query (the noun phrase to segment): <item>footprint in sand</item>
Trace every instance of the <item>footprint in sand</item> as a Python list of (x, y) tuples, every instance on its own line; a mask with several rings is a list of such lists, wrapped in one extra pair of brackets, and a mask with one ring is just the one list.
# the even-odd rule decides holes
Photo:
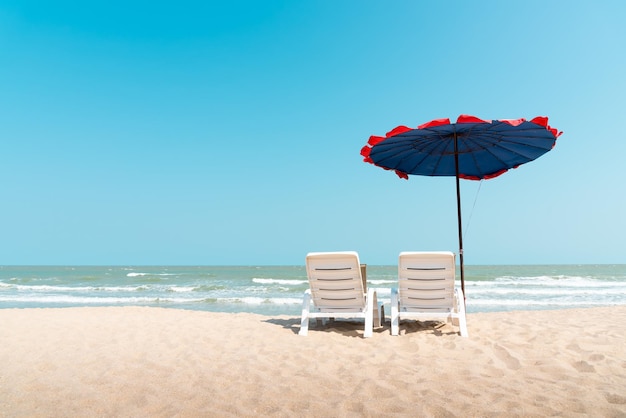
[(571, 365), (580, 372), (588, 373), (592, 373), (595, 372), (595, 368), (591, 365), (585, 361), (577, 361), (579, 362), (575, 362)]
[(510, 352), (504, 347), (494, 343), (494, 351), (496, 355), (508, 368), (512, 370), (516, 370), (520, 369), (521, 365), (518, 359), (510, 354)]
[(626, 404), (626, 397), (615, 394), (607, 394), (606, 397), (607, 401), (612, 404), (622, 405)]
[(589, 358), (590, 361), (595, 361), (595, 362), (604, 360), (605, 358), (605, 356), (601, 354), (592, 354)]

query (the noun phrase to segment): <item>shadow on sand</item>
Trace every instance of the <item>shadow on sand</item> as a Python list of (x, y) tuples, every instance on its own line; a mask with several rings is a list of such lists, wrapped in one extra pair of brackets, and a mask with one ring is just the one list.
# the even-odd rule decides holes
[[(335, 333), (350, 337), (362, 337), (364, 324), (362, 320), (356, 320), (333, 319), (325, 321), (311, 321), (308, 333), (315, 332)], [(436, 321), (402, 321), (400, 327), (400, 336), (404, 335), (421, 334), (431, 334), (436, 336), (453, 335), (458, 333), (454, 327), (444, 322)], [(300, 327), (300, 318), (271, 318), (264, 321), (284, 328), (289, 330), (294, 334), (298, 334)], [(390, 323), (388, 319), (382, 326), (374, 329), (374, 334), (381, 334), (386, 333), (390, 335)]]

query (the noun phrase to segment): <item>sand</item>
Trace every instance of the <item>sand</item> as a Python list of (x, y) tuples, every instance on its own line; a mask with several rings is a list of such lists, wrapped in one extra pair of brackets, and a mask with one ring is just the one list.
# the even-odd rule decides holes
[(299, 318), (133, 307), (0, 310), (0, 417), (204, 417), (289, 416), (318, 417), (405, 416), (444, 417), (449, 416), (512, 417), (577, 416), (626, 417), (626, 306), (605, 308), (478, 314), (468, 314), (469, 339), (460, 337), (452, 325), (435, 323), (402, 324), (400, 337), (390, 336), (389, 323), (375, 331), (371, 339), (362, 339), (362, 324), (350, 321), (311, 327), (307, 337), (298, 336)]

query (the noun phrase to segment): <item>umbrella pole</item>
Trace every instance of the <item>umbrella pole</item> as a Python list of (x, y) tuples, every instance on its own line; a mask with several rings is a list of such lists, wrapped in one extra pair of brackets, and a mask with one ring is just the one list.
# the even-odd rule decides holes
[(459, 166), (458, 143), (458, 139), (456, 133), (454, 135), (454, 147), (456, 179), (457, 210), (458, 225), (459, 247), (460, 276), (461, 278), (461, 289), (465, 300), (466, 297), (464, 283), (464, 269), (463, 250), (462, 227), (461, 202), (460, 189)]

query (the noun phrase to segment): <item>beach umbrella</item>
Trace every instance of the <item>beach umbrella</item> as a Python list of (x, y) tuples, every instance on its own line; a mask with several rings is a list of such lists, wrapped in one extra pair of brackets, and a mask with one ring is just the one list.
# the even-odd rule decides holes
[(547, 117), (537, 117), (529, 121), (525, 119), (507, 120), (483, 120), (473, 116), (461, 115), (454, 124), (448, 119), (439, 119), (431, 121), (414, 128), (399, 126), (387, 133), (385, 137), (371, 136), (361, 151), (364, 161), (395, 172), (400, 178), (408, 179), (408, 175), (435, 176), (452, 176), (456, 178), (457, 216), (459, 244), (459, 259), (462, 291), (465, 296), (464, 279), (463, 246), (459, 179), (479, 180), (495, 178), (509, 170), (539, 157), (553, 148), (557, 139), (562, 133), (549, 126)]

